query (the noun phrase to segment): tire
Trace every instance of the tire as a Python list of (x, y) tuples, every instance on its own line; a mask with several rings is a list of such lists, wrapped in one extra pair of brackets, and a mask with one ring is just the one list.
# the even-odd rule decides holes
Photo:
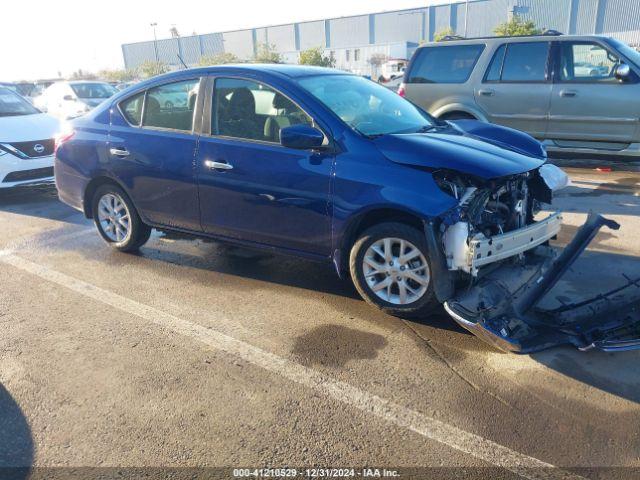
[[(92, 209), (95, 225), (102, 238), (112, 247), (122, 252), (135, 252), (149, 240), (152, 229), (142, 222), (132, 202), (123, 190), (115, 185), (107, 184), (99, 187), (95, 192), (92, 203)], [(116, 228), (109, 228), (113, 224)]]
[[(358, 238), (351, 249), (349, 266), (352, 279), (357, 290), (366, 302), (391, 315), (403, 318), (425, 317), (436, 312), (439, 305), (435, 297), (432, 276), (431, 260), (428, 255), (428, 248), (424, 234), (418, 230), (404, 224), (394, 223), (382, 223), (367, 230)], [(417, 256), (410, 261), (399, 265), (400, 249), (403, 244), (405, 256), (412, 251)], [(387, 246), (391, 246), (391, 256), (386, 255)], [(420, 278), (423, 283), (417, 283), (416, 277)], [(377, 294), (374, 288), (381, 288)], [(404, 288), (404, 299), (401, 293)]]
[(458, 120), (476, 120), (476, 119), (473, 115), (463, 112), (450, 112), (452, 113), (448, 113), (441, 116), (440, 119), (449, 121), (449, 120), (453, 121)]

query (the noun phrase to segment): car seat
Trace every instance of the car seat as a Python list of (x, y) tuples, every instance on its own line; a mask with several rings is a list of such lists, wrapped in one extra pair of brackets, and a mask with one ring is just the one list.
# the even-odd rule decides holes
[(229, 102), (228, 108), (223, 111), (219, 123), (219, 131), (220, 135), (242, 138), (254, 139), (259, 140), (263, 139), (262, 134), (259, 128), (256, 113), (256, 105), (254, 96), (248, 88), (239, 88), (234, 91)]
[(280, 131), (289, 126), (304, 123), (308, 123), (306, 117), (294, 103), (283, 95), (277, 93), (274, 97), (272, 105), (276, 111), (276, 115), (269, 116), (265, 122), (264, 131), (264, 137), (270, 141), (280, 143)]

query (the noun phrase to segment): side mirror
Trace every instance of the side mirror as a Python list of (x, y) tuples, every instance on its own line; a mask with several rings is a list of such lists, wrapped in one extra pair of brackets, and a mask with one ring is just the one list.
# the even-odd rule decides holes
[(65, 95), (63, 98), (63, 100), (68, 101), (73, 101), (75, 100), (73, 96), (71, 95)]
[(631, 74), (631, 70), (628, 64), (622, 63), (616, 68), (615, 72), (615, 76), (618, 80), (623, 81), (627, 80), (629, 78)]
[(280, 130), (280, 142), (282, 146), (295, 149), (306, 150), (321, 148), (325, 142), (325, 135), (319, 130), (306, 124), (300, 124), (287, 127)]

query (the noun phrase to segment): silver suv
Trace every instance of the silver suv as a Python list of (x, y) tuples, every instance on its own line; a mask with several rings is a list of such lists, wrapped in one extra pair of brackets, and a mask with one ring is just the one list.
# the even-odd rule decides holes
[(543, 141), (549, 152), (566, 152), (593, 155), (603, 154), (640, 157), (640, 53), (618, 40), (597, 36), (565, 36), (555, 32), (539, 36), (466, 39), (450, 38), (445, 42), (426, 44), (417, 50), (405, 74), (405, 83), (399, 92), (437, 117), (448, 120), (471, 118), (503, 125), (524, 131)]

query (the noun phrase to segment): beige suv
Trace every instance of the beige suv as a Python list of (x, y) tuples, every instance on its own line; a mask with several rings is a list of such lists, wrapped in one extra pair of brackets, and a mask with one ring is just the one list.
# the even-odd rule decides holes
[(603, 154), (640, 157), (640, 53), (618, 40), (596, 36), (569, 36), (553, 33), (539, 36), (462, 39), (454, 38), (444, 42), (427, 44), (417, 50), (405, 74), (405, 83), (399, 92), (437, 117), (448, 120), (472, 118), (522, 130), (543, 141), (549, 152), (581, 153), (591, 155)]

